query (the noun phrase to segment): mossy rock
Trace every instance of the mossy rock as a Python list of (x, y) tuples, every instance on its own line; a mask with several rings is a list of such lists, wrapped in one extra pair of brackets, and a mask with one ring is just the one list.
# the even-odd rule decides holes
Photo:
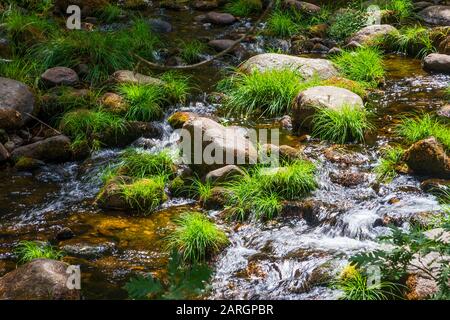
[(36, 169), (45, 164), (45, 163), (39, 160), (27, 157), (19, 157), (16, 161), (14, 168), (15, 168), (20, 171), (24, 171)]
[(190, 112), (186, 112), (178, 111), (180, 112), (176, 112), (173, 114), (168, 118), (168, 122), (174, 129), (178, 129), (182, 128), (184, 124), (188, 121), (198, 116), (194, 113)]

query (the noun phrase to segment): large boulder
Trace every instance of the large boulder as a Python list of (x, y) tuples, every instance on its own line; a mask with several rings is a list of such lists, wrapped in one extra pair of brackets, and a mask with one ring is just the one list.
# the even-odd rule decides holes
[(115, 82), (120, 84), (123, 83), (139, 84), (152, 85), (163, 85), (164, 83), (162, 80), (145, 75), (128, 70), (119, 70), (112, 74), (111, 79)]
[(449, 26), (450, 24), (450, 6), (438, 5), (434, 6), (430, 6), (419, 12), (418, 15), (427, 23), (435, 25)]
[(21, 126), (30, 119), (29, 114), (32, 114), (34, 110), (34, 104), (35, 100), (33, 95), (26, 85), (18, 81), (11, 79), (0, 77), (0, 128), (17, 128)]
[(23, 157), (41, 160), (47, 162), (62, 162), (70, 160), (72, 157), (71, 142), (69, 138), (63, 135), (58, 135), (34, 143), (23, 146), (17, 148), (12, 151), (11, 156), (13, 160), (17, 160), (22, 157)]
[(287, 8), (291, 8), (298, 11), (305, 13), (311, 14), (318, 13), (321, 9), (320, 7), (314, 4), (308, 2), (293, 0), (285, 0), (283, 5)]
[(450, 179), (450, 159), (447, 155), (442, 145), (433, 136), (415, 143), (405, 152), (404, 159), (410, 169), (414, 171), (416, 174), (429, 176), (439, 178)]
[(80, 290), (69, 288), (71, 272), (67, 273), (69, 266), (67, 263), (53, 260), (43, 259), (36, 259), (4, 275), (0, 280), (0, 300), (80, 300)]
[(243, 170), (241, 170), (238, 166), (234, 165), (228, 165), (221, 168), (212, 171), (207, 174), (205, 179), (206, 181), (215, 182), (224, 182), (233, 179), (237, 177), (242, 176), (245, 174)]
[(64, 67), (55, 67), (48, 69), (41, 75), (41, 79), (46, 86), (50, 87), (62, 85), (67, 86), (73, 86), (79, 82), (79, 78), (76, 72), (70, 68)]
[(247, 129), (232, 126), (226, 127), (208, 118), (200, 117), (196, 117), (186, 122), (183, 127), (181, 133), (182, 141), (181, 146), (183, 150), (183, 159), (186, 163), (191, 165), (194, 170), (201, 175), (229, 164), (240, 165), (255, 163), (257, 162), (258, 156), (254, 142), (248, 135)]
[(212, 12), (208, 12), (205, 16), (205, 21), (213, 24), (220, 25), (228, 25), (233, 24), (236, 20), (236, 19), (233, 15), (226, 13)]
[(398, 32), (396, 28), (390, 25), (386, 24), (380, 25), (371, 25), (363, 28), (353, 35), (348, 41), (349, 44), (355, 42), (364, 45), (370, 45), (373, 41), (379, 37), (395, 32)]
[(299, 130), (300, 128), (311, 129), (312, 125), (311, 118), (315, 113), (318, 108), (329, 108), (337, 110), (345, 106), (351, 106), (357, 108), (364, 108), (364, 104), (362, 98), (356, 94), (346, 89), (330, 86), (316, 86), (318, 87), (313, 87), (299, 93), (294, 102), (293, 109), (293, 130)]
[(444, 73), (450, 73), (450, 55), (434, 53), (430, 54), (424, 58), (423, 62), (423, 66), (426, 70), (435, 72)]
[(280, 70), (285, 69), (292, 69), (297, 70), (306, 80), (316, 75), (323, 79), (327, 79), (338, 75), (338, 72), (331, 61), (323, 59), (306, 58), (281, 54), (271, 53), (266, 53), (264, 54), (260, 54), (252, 57), (240, 66), (240, 70), (246, 73), (251, 73), (254, 69), (263, 72), (272, 69), (276, 69)]

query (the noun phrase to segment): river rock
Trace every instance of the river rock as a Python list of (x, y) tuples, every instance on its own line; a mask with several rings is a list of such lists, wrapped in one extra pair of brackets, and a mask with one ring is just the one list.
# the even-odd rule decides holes
[(111, 77), (112, 81), (113, 81), (120, 84), (123, 83), (141, 84), (158, 85), (164, 85), (164, 82), (162, 80), (145, 75), (128, 70), (119, 70), (114, 73)]
[(211, 195), (206, 199), (202, 200), (202, 207), (208, 210), (218, 210), (222, 208), (226, 205), (226, 202), (230, 194), (230, 192), (227, 188), (216, 186), (217, 187), (213, 187), (211, 191)]
[(48, 69), (41, 75), (41, 79), (47, 87), (51, 87), (63, 85), (64, 86), (73, 86), (79, 82), (79, 78), (76, 72), (70, 68), (62, 67), (55, 67)]
[(4, 144), (0, 143), (0, 163), (9, 159), (10, 155), (8, 151), (3, 145)]
[(67, 284), (70, 280), (69, 278), (71, 274), (67, 272), (69, 265), (64, 262), (46, 259), (36, 259), (4, 275), (0, 280), (0, 300), (80, 300), (80, 290), (68, 288)]
[(450, 24), (450, 6), (438, 5), (434, 6), (430, 6), (419, 12), (418, 15), (427, 23), (435, 25), (449, 26)]
[(450, 73), (450, 55), (434, 53), (430, 54), (424, 58), (423, 62), (423, 66), (425, 70), (432, 71), (442, 73)]
[(31, 158), (41, 160), (47, 162), (62, 162), (70, 160), (72, 158), (71, 143), (70, 139), (63, 135), (59, 135), (48, 138), (44, 140), (16, 148), (12, 151), (11, 156), (15, 161), (20, 158), (23, 157)]
[(149, 19), (148, 22), (152, 31), (156, 33), (168, 33), (172, 32), (173, 29), (171, 24), (168, 22), (161, 19)]
[(418, 1), (420, 2), (416, 2), (412, 5), (414, 5), (414, 9), (417, 11), (420, 11), (424, 9), (433, 5), (433, 3), (432, 2), (424, 1)]
[(339, 184), (346, 187), (353, 187), (362, 184), (367, 181), (367, 174), (366, 174), (362, 172), (356, 172), (345, 170), (346, 171), (332, 172), (331, 172), (329, 176), (331, 181), (334, 183)]
[(231, 164), (240, 165), (256, 163), (258, 157), (256, 148), (253, 143), (249, 138), (247, 129), (232, 126), (226, 127), (208, 118), (201, 117), (197, 117), (186, 122), (183, 127), (183, 138), (182, 147), (184, 160), (188, 162), (194, 170), (201, 175), (222, 167), (225, 164)]
[(283, 5), (287, 8), (291, 8), (298, 11), (305, 13), (311, 14), (318, 13), (321, 9), (320, 7), (314, 4), (308, 2), (293, 0), (285, 0)]
[(101, 208), (107, 209), (118, 210), (125, 210), (129, 207), (125, 199), (122, 194), (121, 184), (131, 182), (131, 178), (120, 176), (118, 176), (106, 182), (105, 186), (102, 188), (96, 198), (95, 203), (97, 205)]
[[(227, 49), (234, 45), (235, 41), (230, 39), (215, 39), (217, 40), (212, 40), (208, 42), (208, 46), (219, 52)], [(232, 54), (233, 52), (237, 52), (244, 49), (242, 47), (239, 43), (232, 51), (231, 49)]]
[(404, 160), (412, 171), (420, 175), (425, 175), (438, 178), (449, 179), (450, 177), (450, 159), (447, 155), (442, 145), (433, 136), (419, 141), (413, 144), (405, 153)]
[(217, 8), (219, 5), (217, 0), (207, 0), (209, 1), (201, 0), (195, 0), (192, 6), (197, 10), (204, 10), (206, 11)]
[(330, 86), (316, 86), (318, 87), (313, 87), (299, 93), (294, 102), (293, 111), (293, 129), (297, 131), (301, 128), (311, 129), (311, 116), (314, 115), (317, 108), (329, 108), (337, 110), (345, 106), (351, 106), (355, 108), (364, 108), (364, 104), (362, 98), (356, 94), (346, 89)]
[(226, 13), (222, 13), (211, 11), (213, 12), (208, 12), (205, 16), (205, 21), (213, 24), (220, 25), (228, 25), (233, 24), (236, 20), (236, 19), (233, 15)]
[(387, 24), (383, 24), (381, 25), (372, 25), (365, 27), (360, 30), (355, 34), (347, 41), (348, 45), (352, 42), (355, 42), (364, 45), (369, 45), (377, 38), (398, 31), (395, 27)]
[(437, 112), (438, 115), (442, 117), (449, 118), (450, 120), (450, 104), (448, 104), (440, 108)]
[(161, 127), (154, 123), (148, 122), (132, 121), (127, 122), (123, 131), (116, 132), (115, 130), (108, 130), (102, 133), (97, 137), (95, 137), (105, 145), (111, 147), (123, 147), (127, 146), (142, 137), (149, 138), (158, 138), (162, 135), (162, 131)]
[(287, 145), (277, 146), (273, 144), (263, 144), (261, 147), (261, 151), (260, 156), (261, 160), (271, 160), (265, 157), (276, 156), (280, 158), (275, 160), (289, 161), (288, 162), (296, 160), (303, 158), (303, 153), (299, 150)]
[(244, 171), (239, 168), (238, 166), (234, 165), (228, 165), (221, 168), (214, 170), (210, 172), (206, 175), (205, 180), (213, 183), (222, 182), (228, 181), (240, 176), (244, 176), (245, 175)]
[[(33, 114), (35, 100), (33, 95), (26, 85), (18, 81), (11, 79), (0, 77), (0, 128), (10, 128), (8, 129), (18, 128), (30, 119), (29, 114)], [(20, 112), (21, 122), (17, 113)]]
[(168, 122), (171, 126), (171, 127), (175, 129), (179, 129), (183, 127), (184, 124), (188, 121), (197, 117), (198, 117), (198, 115), (192, 112), (178, 111), (173, 114), (168, 118)]
[(258, 70), (262, 72), (272, 69), (282, 70), (287, 68), (297, 70), (306, 80), (317, 74), (321, 79), (327, 79), (338, 75), (338, 72), (331, 61), (324, 59), (305, 58), (301, 57), (272, 53), (266, 53), (254, 56), (249, 59), (243, 64), (241, 65), (240, 70), (246, 73), (250, 73), (254, 70)]
[(439, 53), (444, 54), (450, 54), (450, 35), (446, 37), (440, 42), (438, 47)]
[(127, 109), (127, 104), (124, 98), (121, 96), (115, 93), (110, 92), (106, 92), (100, 99), (100, 102), (105, 109), (109, 112), (116, 114), (122, 114), (126, 113)]

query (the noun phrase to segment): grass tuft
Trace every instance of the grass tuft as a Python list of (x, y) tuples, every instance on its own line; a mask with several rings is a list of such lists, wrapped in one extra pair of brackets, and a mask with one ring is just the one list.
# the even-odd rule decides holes
[(351, 106), (343, 106), (341, 109), (337, 110), (329, 108), (318, 108), (315, 113), (312, 119), (313, 128), (312, 135), (323, 140), (327, 140), (337, 143), (343, 144), (347, 142), (364, 142), (364, 133), (374, 128), (370, 121), (370, 113), (363, 108), (358, 108)]
[(125, 83), (118, 86), (118, 92), (124, 97), (128, 104), (128, 110), (125, 116), (128, 120), (142, 121), (146, 121), (146, 122), (158, 120), (163, 116), (163, 111), (162, 107), (163, 101), (163, 89), (161, 86)]
[(193, 40), (188, 42), (180, 41), (179, 48), (180, 46), (180, 56), (183, 60), (185, 62), (189, 64), (194, 63), (195, 63), (201, 60), (201, 56), (200, 56), (206, 49), (206, 45), (202, 42), (198, 40)]
[(168, 199), (165, 193), (165, 186), (166, 176), (155, 176), (150, 179), (146, 178), (138, 180), (130, 184), (125, 184), (121, 186), (121, 192), (123, 197), (130, 207), (141, 212), (149, 213), (154, 210), (162, 203)]
[(129, 148), (124, 151), (121, 156), (122, 161), (121, 166), (129, 176), (137, 178), (152, 177), (150, 176), (159, 175), (172, 176), (174, 173), (174, 161), (168, 150), (163, 150), (157, 153), (151, 153), (141, 150)]
[(32, 241), (21, 241), (16, 248), (15, 252), (17, 255), (19, 264), (23, 264), (31, 261), (35, 259), (39, 259), (41, 258), (57, 260), (61, 259), (63, 256), (63, 252), (55, 249), (54, 247), (48, 244), (41, 243)]
[(433, 135), (438, 141), (442, 143), (448, 152), (450, 149), (450, 128), (447, 123), (429, 114), (424, 114), (424, 115), (411, 118), (403, 118), (403, 119), (397, 130), (399, 135), (403, 137), (408, 143), (414, 143), (420, 140), (425, 139)]
[(391, 148), (384, 151), (382, 157), (377, 165), (374, 169), (375, 175), (376, 173), (377, 180), (384, 182), (391, 182), (397, 175), (397, 171), (396, 169), (401, 162), (402, 157), (404, 153), (403, 149), (399, 147)]
[(299, 31), (299, 27), (290, 13), (276, 10), (268, 19), (267, 24), (268, 32), (275, 36), (286, 38), (291, 37)]
[(374, 47), (362, 47), (357, 49), (354, 51), (345, 50), (340, 54), (332, 58), (332, 60), (338, 67), (342, 74), (352, 80), (364, 83), (369, 87), (377, 87), (384, 79), (385, 72), (384, 68), (382, 55), (379, 49)]
[(424, 27), (419, 25), (413, 26), (408, 26), (401, 29), (397, 32), (394, 32), (387, 35), (385, 39), (386, 44), (391, 50), (395, 50), (405, 54), (412, 55), (421, 58), (425, 57), (427, 55), (436, 51), (433, 40), (431, 36), (430, 30)]
[(262, 4), (261, 0), (233, 0), (225, 6), (225, 11), (235, 16), (242, 17), (246, 17), (259, 12), (262, 10)]
[(168, 246), (172, 249), (179, 251), (185, 261), (194, 263), (206, 261), (205, 260), (207, 256), (218, 252), (229, 243), (228, 239), (225, 233), (221, 230), (203, 214), (196, 212), (189, 212), (181, 215), (175, 222), (177, 226), (175, 230), (168, 238)]
[(328, 35), (333, 39), (340, 41), (344, 41), (358, 31), (363, 27), (364, 27), (367, 20), (365, 13), (355, 10), (344, 10), (338, 14), (334, 17), (328, 31)]

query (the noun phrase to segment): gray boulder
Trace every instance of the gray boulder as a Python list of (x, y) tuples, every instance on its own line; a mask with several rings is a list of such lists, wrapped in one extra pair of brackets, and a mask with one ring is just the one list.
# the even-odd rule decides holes
[(430, 6), (419, 12), (418, 15), (427, 23), (435, 25), (448, 26), (450, 25), (450, 6), (442, 5), (437, 5), (433, 6)]
[(0, 280), (0, 300), (80, 300), (80, 290), (74, 289), (70, 289), (67, 284), (71, 282), (69, 278), (71, 274), (67, 272), (69, 265), (64, 262), (46, 259), (36, 259), (4, 275)]
[(423, 66), (425, 70), (442, 73), (449, 73), (450, 75), (450, 55), (435, 53), (431, 54), (430, 54), (424, 58), (423, 62)]
[(215, 182), (224, 182), (245, 174), (238, 166), (234, 165), (228, 165), (221, 168), (212, 171), (207, 174), (205, 179), (206, 181)]
[(376, 38), (387, 35), (394, 32), (399, 31), (394, 27), (387, 24), (383, 24), (381, 25), (372, 25), (365, 27), (360, 30), (350, 38), (347, 42), (349, 44), (355, 42), (364, 45), (368, 45), (372, 43)]
[(79, 82), (79, 78), (76, 72), (70, 68), (62, 67), (55, 67), (47, 70), (41, 75), (41, 79), (46, 86), (51, 87), (62, 85), (67, 86), (73, 86)]
[(318, 108), (329, 108), (338, 110), (345, 106), (351, 106), (357, 108), (364, 108), (364, 104), (362, 98), (356, 94), (346, 89), (330, 86), (316, 86), (318, 87), (313, 87), (299, 93), (294, 102), (293, 111), (293, 129), (297, 131), (301, 128), (310, 129), (312, 128), (311, 118), (315, 113)]
[(287, 69), (292, 69), (297, 70), (306, 80), (316, 75), (323, 79), (327, 79), (339, 74), (331, 61), (324, 59), (305, 58), (301, 57), (272, 53), (266, 53), (264, 54), (260, 54), (252, 57), (240, 66), (240, 70), (246, 73), (251, 73), (254, 69), (263, 72), (272, 69), (276, 69), (280, 70)]
[(18, 81), (11, 79), (0, 77), (0, 127), (13, 129), (21, 126), (30, 119), (29, 114), (33, 114), (35, 100), (33, 95), (26, 85)]
[(63, 135), (58, 135), (34, 143), (23, 146), (17, 148), (12, 151), (11, 156), (13, 160), (17, 160), (22, 157), (23, 157), (41, 160), (47, 162), (62, 162), (70, 160), (72, 157), (71, 142), (69, 138)]

